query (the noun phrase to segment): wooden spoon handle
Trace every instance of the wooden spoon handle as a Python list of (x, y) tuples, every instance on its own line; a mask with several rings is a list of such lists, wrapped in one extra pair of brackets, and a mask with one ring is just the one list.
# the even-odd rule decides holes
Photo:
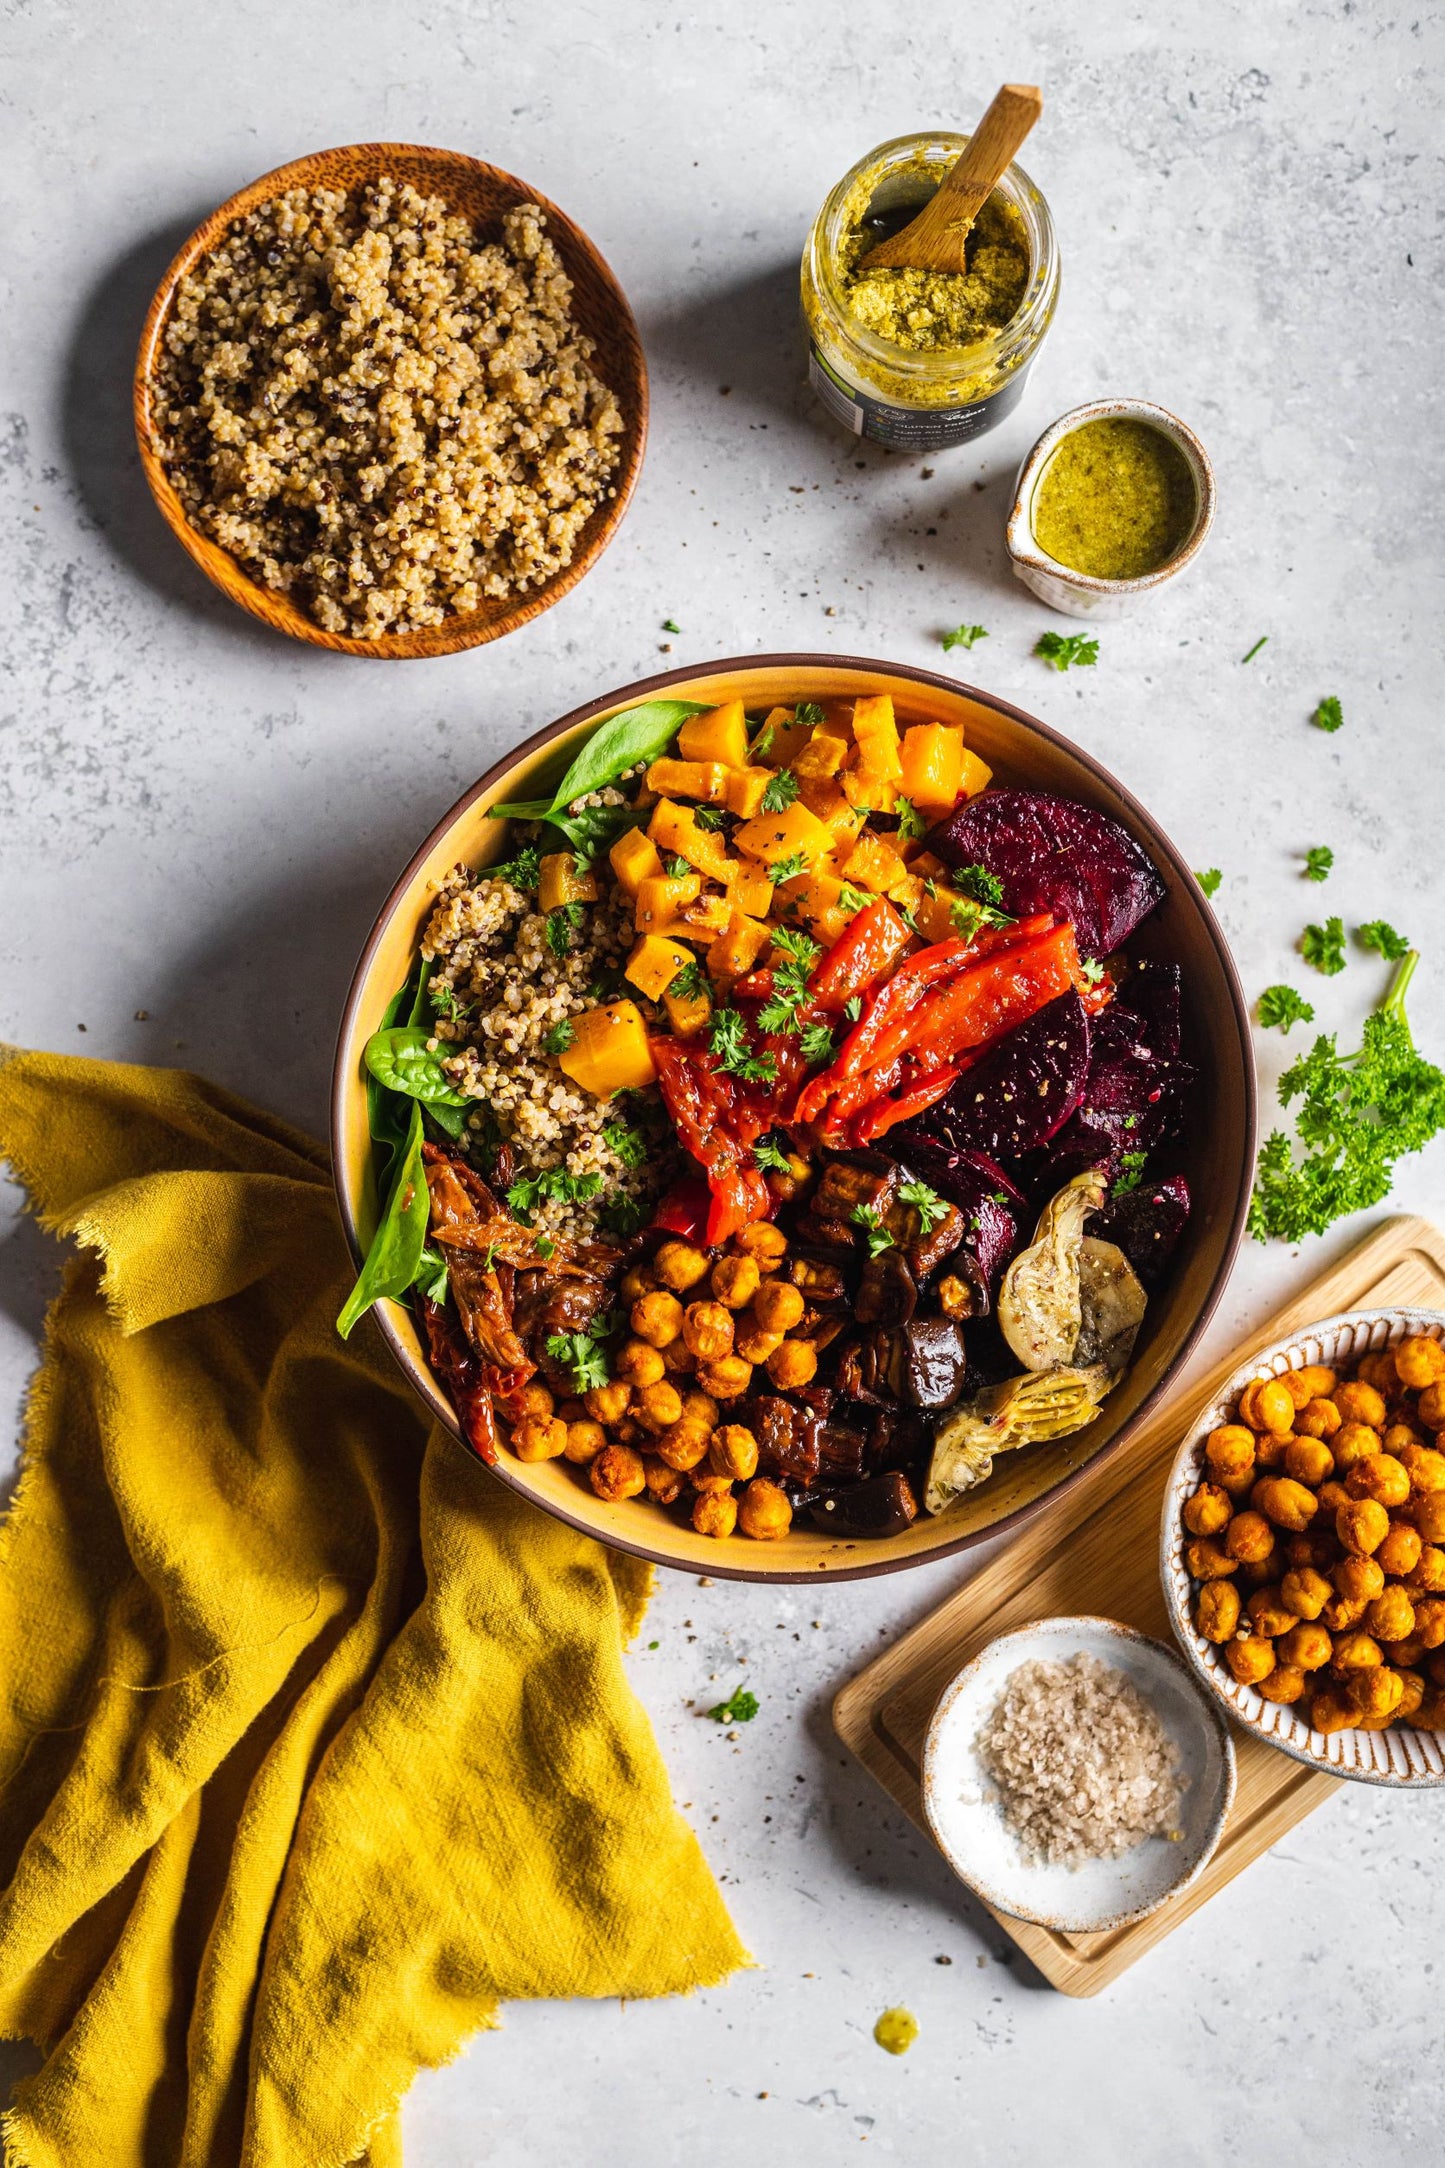
[(1037, 86), (1005, 84), (996, 94), (966, 148), (918, 216), (899, 234), (873, 248), (860, 260), (859, 270), (888, 266), (963, 272), (966, 240), (980, 209), (1040, 116), (1043, 98)]

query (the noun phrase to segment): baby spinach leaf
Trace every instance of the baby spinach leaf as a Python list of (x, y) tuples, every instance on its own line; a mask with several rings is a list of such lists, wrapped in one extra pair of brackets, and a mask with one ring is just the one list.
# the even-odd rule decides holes
[(557, 788), (549, 810), (562, 811), (577, 798), (608, 786), (638, 762), (650, 762), (662, 755), (682, 724), (694, 714), (705, 712), (705, 704), (676, 700), (646, 702), (612, 717), (595, 730), (574, 759)]
[(429, 1221), (429, 1200), (422, 1158), (423, 1129), (420, 1104), (413, 1103), (407, 1134), (397, 1171), (359, 1276), (337, 1320), (337, 1332), (346, 1339), (358, 1320), (377, 1300), (387, 1297), (400, 1299), (416, 1280), (426, 1245)]
[(410, 1099), (456, 1108), (467, 1105), (464, 1096), (456, 1091), (443, 1070), (439, 1056), (429, 1050), (428, 1041), (432, 1035), (422, 1023), (379, 1030), (367, 1042), (363, 1057), (370, 1075), (381, 1085)]

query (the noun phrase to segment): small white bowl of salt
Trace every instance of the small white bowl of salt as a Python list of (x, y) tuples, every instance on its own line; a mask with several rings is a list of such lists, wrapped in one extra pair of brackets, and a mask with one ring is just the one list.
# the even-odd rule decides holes
[(992, 1639), (948, 1685), (934, 1710), (924, 1748), (921, 1793), (930, 1829), (954, 1870), (991, 1908), (1062, 1933), (1101, 1933), (1139, 1921), (1171, 1900), (1201, 1876), (1218, 1844), (1235, 1794), (1235, 1756), (1226, 1723), (1174, 1650), (1122, 1623), (1095, 1616), (1039, 1620)]

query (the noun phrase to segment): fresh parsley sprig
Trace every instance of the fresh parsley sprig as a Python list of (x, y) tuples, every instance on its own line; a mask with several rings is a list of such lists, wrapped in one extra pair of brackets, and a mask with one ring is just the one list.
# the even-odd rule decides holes
[(595, 1322), (592, 1331), (549, 1335), (545, 1342), (546, 1352), (556, 1362), (571, 1373), (576, 1391), (580, 1393), (607, 1385), (610, 1378), (610, 1367), (605, 1350), (600, 1343), (602, 1336)]
[(960, 647), (970, 652), (978, 640), (989, 636), (986, 628), (976, 624), (962, 624), (942, 635), (940, 644), (945, 652)]
[(1300, 940), (1300, 952), (1306, 962), (1326, 976), (1334, 976), (1344, 970), (1346, 962), (1344, 925), (1341, 918), (1333, 915), (1322, 924), (1307, 923)]
[(1258, 999), (1257, 1012), (1259, 1023), (1266, 1028), (1278, 1027), (1286, 1035), (1295, 1022), (1309, 1023), (1315, 1019), (1315, 1009), (1295, 989), (1286, 984), (1276, 984), (1265, 989)]
[(1091, 666), (1097, 662), (1099, 644), (1097, 639), (1080, 634), (1065, 635), (1050, 631), (1041, 633), (1032, 652), (1060, 673), (1074, 666)]
[(755, 1694), (739, 1686), (726, 1701), (716, 1705), (707, 1712), (711, 1719), (721, 1724), (730, 1725), (749, 1722), (756, 1717), (760, 1705)]
[(1324, 882), (1333, 866), (1334, 858), (1333, 850), (1326, 846), (1314, 846), (1306, 850), (1303, 877), (1313, 882)]
[(851, 1221), (863, 1230), (869, 1257), (876, 1258), (894, 1246), (894, 1237), (882, 1221), (882, 1214), (879, 1207), (860, 1203), (851, 1211)]
[(1219, 868), (1211, 868), (1201, 871), (1196, 871), (1195, 877), (1201, 890), (1206, 897), (1213, 898), (1220, 888), (1223, 876)]
[(949, 1208), (936, 1191), (920, 1180), (912, 1180), (900, 1185), (898, 1192), (900, 1200), (913, 1206), (918, 1213), (921, 1234), (927, 1236), (946, 1215)]
[(1375, 920), (1359, 925), (1355, 930), (1355, 940), (1362, 948), (1377, 953), (1390, 962), (1398, 962), (1408, 953), (1410, 946), (1408, 939), (1400, 934), (1387, 921)]
[(1321, 699), (1310, 719), (1317, 728), (1332, 734), (1340, 729), (1344, 720), (1341, 701), (1337, 696), (1330, 695)]
[(761, 810), (766, 813), (781, 813), (797, 800), (801, 787), (799, 779), (791, 768), (784, 767), (776, 771), (765, 788), (761, 802)]
[(776, 1076), (776, 1059), (770, 1050), (759, 1057), (751, 1052), (744, 1019), (740, 1011), (729, 1006), (715, 1010), (709, 1034), (709, 1045), (718, 1067), (743, 1081), (772, 1082)]
[(767, 877), (770, 883), (776, 887), (807, 872), (808, 862), (805, 852), (800, 849), (770, 864), (767, 869)]

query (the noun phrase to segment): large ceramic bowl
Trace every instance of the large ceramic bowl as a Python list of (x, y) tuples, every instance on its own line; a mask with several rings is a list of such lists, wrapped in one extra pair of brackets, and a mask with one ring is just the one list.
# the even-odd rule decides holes
[[(1188, 1055), (1199, 1067), (1199, 1085), (1183, 1159), (1195, 1207), (1166, 1284), (1152, 1298), (1129, 1373), (1088, 1428), (1065, 1440), (1007, 1455), (988, 1481), (939, 1518), (920, 1517), (904, 1535), (878, 1542), (833, 1538), (799, 1524), (777, 1544), (703, 1538), (647, 1501), (602, 1503), (565, 1460), (523, 1466), (502, 1453), (499, 1476), (559, 1517), (621, 1548), (662, 1563), (719, 1576), (782, 1581), (858, 1577), (897, 1570), (968, 1548), (1014, 1525), (1128, 1438), (1186, 1361), (1224, 1288), (1242, 1233), (1252, 1175), (1255, 1134), (1255, 1083), (1246, 1006), (1222, 933), (1187, 863), (1135, 798), (1078, 747), (1015, 707), (929, 671), (832, 655), (784, 655), (723, 661), (707, 668), (676, 671), (605, 694), (545, 728), (487, 772), (443, 818), (390, 890), (358, 964), (342, 1018), (333, 1083), (333, 1154), (340, 1209), (358, 1259), (374, 1231), (375, 1211), (361, 1050), (412, 965), (434, 884), (460, 861), (476, 867), (506, 854), (507, 824), (487, 820), (490, 805), (549, 792), (584, 737), (611, 713), (660, 694), (712, 703), (737, 696), (754, 710), (804, 699), (889, 693), (902, 722), (962, 724), (969, 742), (1002, 781), (1052, 790), (1086, 802), (1120, 820), (1150, 855), (1166, 884), (1166, 897), (1130, 944), (1133, 954), (1176, 961), (1182, 967)], [(384, 1302), (376, 1314), (395, 1357), (439, 1420), (457, 1430), (449, 1402), (430, 1370), (410, 1311)]]
[(1166, 1487), (1161, 1522), (1161, 1574), (1171, 1625), (1186, 1657), (1196, 1673), (1236, 1722), (1297, 1760), (1335, 1777), (1401, 1789), (1424, 1789), (1445, 1786), (1445, 1735), (1400, 1724), (1379, 1732), (1350, 1729), (1321, 1735), (1296, 1708), (1265, 1702), (1254, 1688), (1238, 1683), (1223, 1661), (1221, 1651), (1199, 1634), (1192, 1621), (1193, 1586), (1183, 1554), (1187, 1538), (1180, 1516), (1184, 1502), (1200, 1481), (1208, 1432), (1229, 1420), (1240, 1392), (1251, 1380), (1319, 1364), (1347, 1372), (1362, 1357), (1417, 1334), (1445, 1341), (1445, 1313), (1404, 1308), (1363, 1310), (1339, 1314), (1260, 1351), (1230, 1376), (1179, 1449)]

